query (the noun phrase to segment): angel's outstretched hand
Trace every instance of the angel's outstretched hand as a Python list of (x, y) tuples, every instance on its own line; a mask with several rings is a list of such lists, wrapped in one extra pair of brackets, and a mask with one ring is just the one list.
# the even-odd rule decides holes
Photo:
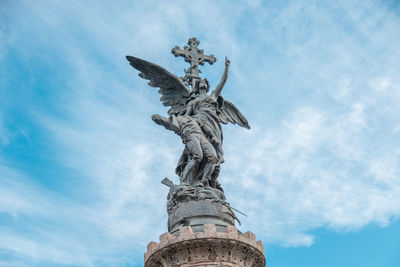
[(230, 61), (226, 56), (225, 59), (225, 66), (230, 66)]
[(157, 124), (162, 125), (163, 119), (163, 117), (157, 114), (153, 114), (152, 116), (152, 120)]

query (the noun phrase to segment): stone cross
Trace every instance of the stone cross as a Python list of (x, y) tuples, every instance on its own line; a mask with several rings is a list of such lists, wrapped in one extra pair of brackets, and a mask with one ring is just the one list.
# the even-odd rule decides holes
[(185, 70), (186, 76), (182, 79), (187, 79), (189, 84), (191, 84), (194, 89), (196, 81), (200, 80), (199, 72), (201, 72), (199, 69), (199, 64), (204, 66), (204, 62), (208, 62), (209, 64), (213, 64), (216, 60), (215, 56), (211, 54), (210, 56), (205, 55), (203, 50), (197, 48), (200, 42), (194, 37), (188, 40), (188, 46), (184, 46), (183, 51), (178, 45), (172, 49), (172, 53), (177, 57), (180, 56), (184, 57), (185, 61), (190, 63), (191, 65), (189, 69)]

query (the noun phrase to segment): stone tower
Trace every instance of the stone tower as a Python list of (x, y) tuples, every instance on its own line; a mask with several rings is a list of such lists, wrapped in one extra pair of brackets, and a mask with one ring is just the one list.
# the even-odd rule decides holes
[(233, 209), (227, 201), (221, 185), (218, 180), (221, 165), (224, 161), (222, 147), (222, 124), (231, 123), (250, 129), (248, 121), (232, 103), (224, 99), (221, 95), (222, 90), (227, 80), (230, 61), (225, 57), (225, 68), (221, 80), (212, 92), (208, 94), (210, 87), (208, 80), (200, 77), (199, 66), (207, 62), (212, 65), (217, 59), (212, 55), (205, 55), (203, 50), (198, 48), (200, 43), (195, 37), (188, 39), (188, 45), (181, 49), (177, 46), (172, 49), (172, 53), (177, 57), (182, 56), (191, 66), (185, 70), (185, 76), (179, 78), (156, 64), (128, 55), (127, 59), (133, 67), (140, 71), (139, 77), (149, 80), (150, 87), (159, 87), (160, 99), (164, 106), (170, 106), (167, 118), (155, 113), (152, 117), (153, 121), (169, 130), (173, 131), (181, 137), (185, 147), (175, 170), (181, 183), (175, 184), (166, 178), (161, 182), (170, 188), (167, 200), (168, 222), (168, 232), (161, 235), (159, 243), (150, 242), (144, 257), (144, 267), (265, 267), (264, 247), (261, 241), (256, 241), (255, 235), (251, 232), (241, 233), (235, 227), (236, 216)]

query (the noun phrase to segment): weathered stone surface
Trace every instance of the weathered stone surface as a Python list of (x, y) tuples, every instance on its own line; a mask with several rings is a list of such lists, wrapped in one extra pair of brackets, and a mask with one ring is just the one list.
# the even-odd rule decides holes
[[(209, 95), (211, 87), (207, 79), (200, 77), (199, 65), (204, 65), (205, 62), (214, 63), (217, 59), (212, 55), (205, 55), (203, 50), (198, 48), (199, 42), (195, 37), (188, 39), (188, 45), (181, 49), (177, 46), (171, 52), (176, 56), (183, 56), (190, 66), (185, 72), (185, 76), (180, 78), (158, 65), (136, 57), (127, 56), (127, 59), (133, 67), (140, 71), (139, 76), (144, 79), (149, 80), (150, 87), (158, 87), (163, 105), (171, 107), (167, 117), (155, 114), (151, 117), (154, 122), (174, 132), (180, 136), (185, 147), (176, 167), (175, 171), (180, 181), (179, 185), (175, 185), (167, 177), (162, 182), (171, 188), (168, 198), (167, 212), (174, 222), (169, 224), (169, 231), (175, 227), (176, 221), (185, 220), (185, 216), (175, 216), (179, 207), (193, 201), (204, 200), (215, 202), (225, 205), (228, 210), (228, 217), (236, 217), (227, 202), (221, 185), (218, 181), (221, 165), (224, 161), (222, 144), (223, 139), (222, 124), (233, 123), (250, 130), (248, 121), (239, 110), (230, 102), (224, 99), (221, 94), (228, 77), (230, 61), (225, 57), (225, 68), (220, 81)], [(203, 218), (211, 218), (205, 223), (230, 224), (231, 218), (227, 219), (226, 212), (223, 207), (209, 217), (206, 210)], [(225, 221), (225, 223), (217, 222), (215, 218)], [(183, 210), (190, 210), (185, 207)]]
[(254, 233), (248, 232), (244, 234), (239, 233), (235, 227), (231, 226), (226, 227), (224, 232), (217, 232), (217, 225), (209, 224), (205, 224), (202, 232), (194, 232), (190, 226), (185, 226), (179, 229), (179, 236), (174, 236), (168, 233), (161, 235), (159, 244), (152, 242), (144, 256), (145, 267), (227, 267), (265, 267), (265, 258), (263, 245), (261, 241), (256, 241)]
[(199, 200), (193, 201), (181, 202), (177, 204), (173, 210), (169, 213), (168, 222), (168, 229), (170, 232), (174, 232), (180, 228), (185, 225), (195, 225), (214, 224), (224, 226), (234, 226), (234, 222), (235, 216), (231, 209), (227, 206), (219, 202), (207, 200)]

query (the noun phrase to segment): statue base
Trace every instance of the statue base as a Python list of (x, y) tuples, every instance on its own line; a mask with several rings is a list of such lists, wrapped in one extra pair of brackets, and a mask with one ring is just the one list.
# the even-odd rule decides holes
[(168, 195), (167, 207), (168, 215), (168, 231), (172, 234), (184, 226), (192, 226), (208, 224), (213, 224), (221, 227), (234, 226), (236, 217), (226, 200), (225, 196), (222, 190), (206, 186), (181, 184), (182, 185), (175, 185), (170, 187), (170, 191)]
[(219, 202), (213, 202), (206, 200), (194, 200), (196, 201), (181, 202), (173, 211), (169, 213), (168, 224), (168, 230), (170, 233), (174, 233), (184, 226), (189, 226), (196, 227), (197, 225), (212, 224), (216, 225), (221, 227), (234, 226), (234, 220), (235, 218), (233, 213), (228, 206), (224, 205)]

